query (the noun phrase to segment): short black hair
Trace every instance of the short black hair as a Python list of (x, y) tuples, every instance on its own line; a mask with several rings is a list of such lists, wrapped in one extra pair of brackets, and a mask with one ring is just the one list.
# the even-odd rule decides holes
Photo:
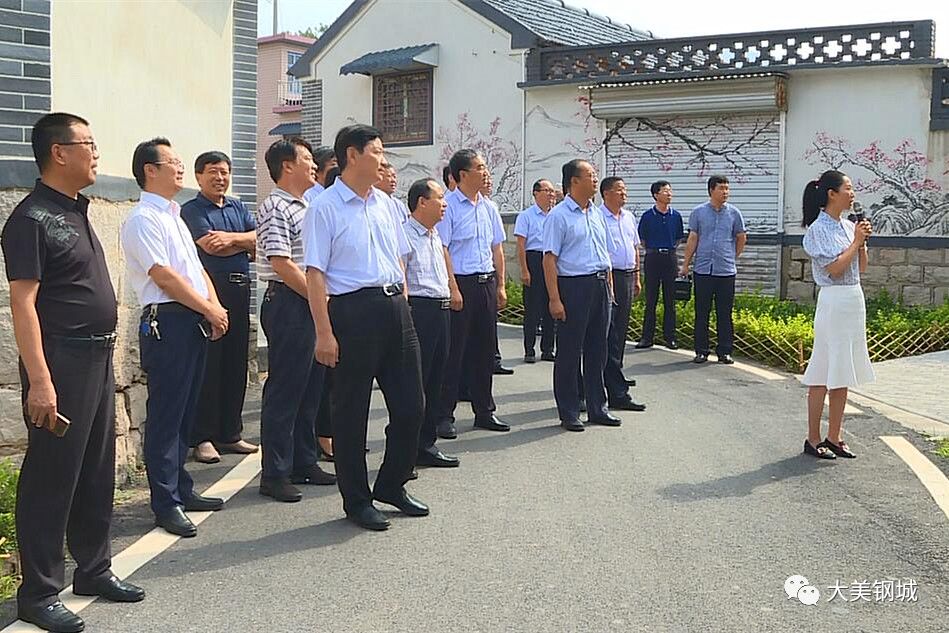
[(322, 172), (326, 168), (327, 164), (335, 158), (335, 153), (333, 149), (327, 146), (320, 146), (312, 151), (313, 160), (316, 166), (317, 170)]
[(474, 161), (479, 156), (478, 152), (472, 149), (462, 149), (454, 153), (451, 158), (449, 164), (451, 174), (457, 184), (461, 182), (461, 171), (469, 169)]
[(414, 182), (409, 189), (408, 194), (408, 206), (411, 212), (415, 211), (421, 198), (429, 199), (432, 192), (431, 184), (436, 181), (432, 178), (422, 178)]
[(549, 182), (549, 180), (545, 178), (541, 178), (534, 182), (532, 189), (532, 193), (536, 193), (540, 191), (543, 187), (543, 182)]
[(723, 175), (713, 175), (709, 177), (707, 185), (708, 191), (710, 193), (720, 184), (728, 184), (729, 182), (728, 178)]
[(31, 141), (34, 158), (41, 173), (48, 166), (51, 156), (52, 145), (66, 143), (74, 140), (72, 127), (76, 125), (88, 125), (88, 121), (77, 115), (61, 112), (44, 115), (34, 124), (31, 134)]
[(340, 129), (336, 136), (334, 144), (334, 150), (341, 173), (344, 171), (347, 165), (347, 158), (346, 153), (348, 148), (353, 147), (359, 152), (362, 153), (367, 145), (374, 140), (378, 139), (382, 140), (382, 135), (380, 131), (371, 126), (363, 124), (354, 124)]
[(565, 195), (569, 192), (572, 178), (579, 176), (580, 166), (589, 162), (583, 159), (573, 159), (562, 166), (562, 184)]
[(614, 176), (610, 176), (603, 179), (600, 183), (600, 193), (602, 197), (605, 193), (611, 189), (616, 183), (625, 181), (620, 177)]
[(271, 144), (265, 154), (265, 161), (270, 175), (274, 183), (278, 182), (281, 176), (284, 162), (294, 162), (297, 158), (297, 146), (303, 147), (312, 152), (312, 146), (305, 140), (298, 137), (290, 137), (292, 138), (278, 140)]
[(650, 192), (654, 199), (656, 195), (657, 195), (664, 186), (670, 186), (671, 188), (671, 183), (665, 180), (657, 180), (651, 184), (650, 188)]
[(161, 158), (158, 149), (159, 146), (171, 147), (171, 143), (166, 137), (155, 137), (155, 138), (139, 143), (133, 152), (132, 163), (132, 171), (136, 181), (140, 187), (144, 189), (146, 183), (145, 179), (144, 166), (147, 164), (154, 164), (160, 161)]
[(450, 187), (449, 177), (451, 173), (450, 165), (446, 164), (442, 170), (442, 179), (446, 189)]
[(333, 184), (340, 174), (340, 170), (338, 166), (330, 169), (327, 173), (325, 177), (325, 182), (324, 187), (329, 188)]
[(202, 173), (207, 165), (220, 163), (223, 162), (227, 164), (230, 170), (232, 163), (228, 155), (220, 151), (209, 151), (201, 154), (196, 158), (194, 166), (195, 173)]

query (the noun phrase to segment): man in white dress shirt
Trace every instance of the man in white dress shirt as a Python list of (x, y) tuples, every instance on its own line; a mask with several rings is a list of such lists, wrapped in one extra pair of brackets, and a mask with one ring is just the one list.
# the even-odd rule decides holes
[(214, 511), (224, 506), (221, 499), (203, 497), (195, 493), (193, 480), (184, 467), (190, 447), (191, 428), (201, 388), (208, 338), (217, 339), (229, 329), (227, 313), (218, 300), (213, 284), (201, 264), (190, 232), (180, 216), (180, 206), (172, 199), (183, 187), (184, 165), (166, 138), (156, 138), (139, 144), (133, 154), (132, 171), (143, 193), (121, 229), (121, 243), (127, 257), (129, 279), (143, 308), (139, 330), (141, 365), (147, 376), (148, 395), (144, 441), (144, 456), (156, 524), (174, 534), (185, 537), (196, 536), (196, 528), (184, 511)]

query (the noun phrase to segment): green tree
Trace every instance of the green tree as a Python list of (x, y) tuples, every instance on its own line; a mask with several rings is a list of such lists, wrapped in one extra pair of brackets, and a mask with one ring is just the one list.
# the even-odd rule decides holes
[(317, 27), (308, 27), (304, 30), (298, 32), (298, 35), (314, 39), (318, 39), (327, 31), (330, 26), (324, 23), (320, 23)]

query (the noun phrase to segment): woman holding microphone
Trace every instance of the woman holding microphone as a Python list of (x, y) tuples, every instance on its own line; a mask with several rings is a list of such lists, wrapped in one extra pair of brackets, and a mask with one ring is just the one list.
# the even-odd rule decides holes
[[(836, 170), (824, 171), (819, 179), (808, 183), (803, 194), (803, 226), (808, 227), (802, 244), (811, 259), (814, 282), (820, 287), (814, 325), (814, 346), (802, 383), (808, 386), (808, 436), (804, 443), (804, 452), (821, 459), (852, 458), (857, 457), (842, 439), (842, 421), (849, 388), (874, 379), (866, 342), (866, 308), (859, 276), (867, 267), (866, 240), (873, 231), (868, 220), (859, 217), (856, 224), (841, 215), (851, 208), (854, 198), (853, 185), (846, 175)], [(829, 391), (829, 429), (826, 438), (821, 442), (821, 420), (825, 397)]]

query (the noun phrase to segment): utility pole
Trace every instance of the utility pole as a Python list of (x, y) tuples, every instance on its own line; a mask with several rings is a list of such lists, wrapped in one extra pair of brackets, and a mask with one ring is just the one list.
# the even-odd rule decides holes
[(272, 17), (273, 25), (273, 35), (276, 35), (278, 32), (279, 13), (278, 12), (278, 0), (272, 0), (273, 6), (273, 19)]

